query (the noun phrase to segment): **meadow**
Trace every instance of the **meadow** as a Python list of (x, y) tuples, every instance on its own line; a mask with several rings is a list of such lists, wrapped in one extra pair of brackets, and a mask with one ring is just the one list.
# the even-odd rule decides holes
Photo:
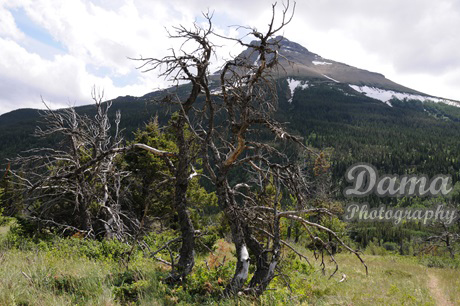
[(225, 285), (222, 280), (231, 276), (235, 262), (233, 246), (223, 239), (217, 240), (212, 252), (199, 256), (193, 272), (185, 284), (187, 291), (181, 286), (173, 288), (161, 282), (168, 274), (169, 267), (146, 255), (141, 250), (132, 250), (130, 246), (116, 241), (97, 241), (78, 238), (57, 238), (37, 239), (21, 236), (21, 232), (14, 223), (0, 227), (0, 305), (186, 305), (190, 304), (211, 305), (460, 305), (460, 281), (458, 277), (460, 261), (431, 256), (402, 256), (380, 249), (365, 250), (364, 258), (369, 268), (369, 276), (365, 275), (365, 270), (353, 254), (339, 253), (336, 257), (340, 269), (333, 277), (329, 278), (335, 267), (332, 263), (328, 263), (324, 274), (311, 251), (304, 249), (300, 244), (295, 247), (308, 254), (312, 265), (288, 252), (283, 254), (282, 271), (270, 285), (269, 289), (259, 299), (242, 295), (229, 300), (222, 298), (221, 294)]

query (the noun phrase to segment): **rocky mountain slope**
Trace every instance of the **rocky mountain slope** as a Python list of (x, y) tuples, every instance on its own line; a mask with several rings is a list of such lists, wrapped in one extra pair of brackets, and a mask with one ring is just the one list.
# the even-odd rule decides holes
[[(396, 83), (386, 78), (380, 73), (372, 72), (328, 59), (326, 59), (317, 54), (311, 52), (304, 47), (281, 36), (275, 38), (279, 43), (280, 63), (282, 67), (277, 73), (280, 78), (286, 77), (292, 92), (298, 85), (302, 89), (307, 89), (309, 84), (325, 82), (346, 84), (359, 94), (363, 94), (371, 98), (379, 100), (391, 106), (390, 99), (395, 98), (401, 100), (411, 100), (439, 102), (455, 106), (460, 107), (460, 102), (456, 101), (432, 96), (417, 91)], [(254, 62), (259, 60), (250, 47), (239, 56), (249, 59), (247, 61)]]

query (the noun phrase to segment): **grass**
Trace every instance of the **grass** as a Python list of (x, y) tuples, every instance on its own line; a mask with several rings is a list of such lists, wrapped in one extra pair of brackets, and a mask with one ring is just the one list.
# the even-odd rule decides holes
[[(417, 261), (411, 258), (404, 258), (396, 256), (365, 256), (366, 262), (369, 267), (369, 273), (368, 277), (358, 263), (357, 265), (357, 260), (350, 255), (340, 255), (336, 257), (340, 265), (340, 273), (335, 277), (330, 280), (318, 273), (315, 273), (314, 277), (309, 280), (315, 294), (309, 300), (308, 302), (319, 305), (368, 305), (434, 305), (434, 302), (430, 296), (426, 278), (427, 268), (417, 263)], [(347, 278), (344, 282), (339, 282), (342, 274), (346, 274)]]
[[(284, 275), (280, 275), (271, 283), (270, 288), (259, 300), (238, 297), (234, 300), (219, 300), (219, 293), (232, 274), (234, 262), (231, 245), (222, 240), (218, 240), (214, 254), (202, 255), (197, 261), (193, 274), (189, 278), (187, 292), (181, 288), (170, 288), (160, 281), (167, 273), (167, 267), (155, 261), (139, 256), (132, 261), (128, 269), (116, 257), (106, 256), (93, 256), (94, 250), (88, 251), (88, 244), (79, 240), (69, 242), (63, 239), (49, 247), (41, 246), (22, 248), (8, 246), (5, 242), (8, 228), (0, 226), (0, 291), (0, 305), (176, 305), (196, 304), (205, 305), (404, 305), (435, 305), (436, 302), (428, 286), (428, 273), (434, 273), (438, 279), (447, 298), (460, 306), (458, 268), (431, 268), (418, 258), (389, 255), (382, 256), (366, 255), (365, 259), (370, 271), (367, 277), (364, 268), (354, 256), (347, 254), (339, 254), (335, 257), (341, 268), (330, 280), (328, 276), (333, 270), (334, 265), (328, 264), (325, 277), (321, 272), (318, 263), (313, 261), (313, 268), (293, 255), (284, 254)], [(344, 273), (347, 280), (339, 282)]]
[(109, 304), (113, 302), (112, 294), (100, 284), (105, 274), (109, 273), (109, 269), (97, 263), (82, 259), (74, 259), (58, 258), (38, 253), (15, 250), (10, 250), (4, 254), (3, 262), (0, 268), (0, 305), (52, 305), (91, 304)]
[(460, 286), (459, 269), (446, 269), (432, 268), (433, 272), (438, 278), (441, 286), (444, 290), (445, 293), (452, 303), (456, 305), (460, 305)]

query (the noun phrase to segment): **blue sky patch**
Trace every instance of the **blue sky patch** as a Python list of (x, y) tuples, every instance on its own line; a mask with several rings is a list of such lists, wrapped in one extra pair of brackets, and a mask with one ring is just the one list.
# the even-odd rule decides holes
[(10, 11), (14, 18), (17, 26), (23, 33), (29, 37), (42, 43), (54, 49), (65, 52), (67, 51), (64, 45), (54, 39), (54, 38), (47, 30), (30, 19), (25, 10), (21, 8), (17, 8)]

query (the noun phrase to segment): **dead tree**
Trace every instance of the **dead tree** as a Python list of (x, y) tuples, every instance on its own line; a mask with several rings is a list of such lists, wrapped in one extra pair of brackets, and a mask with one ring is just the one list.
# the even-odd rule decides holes
[[(244, 292), (251, 294), (259, 295), (263, 293), (275, 275), (280, 260), (281, 247), (286, 247), (310, 264), (309, 258), (298, 252), (287, 241), (283, 241), (279, 225), (282, 218), (288, 219), (300, 224), (305, 230), (314, 248), (315, 259), (321, 259), (320, 265), (324, 273), (326, 266), (325, 258), (329, 258), (335, 265), (335, 269), (330, 276), (331, 277), (338, 271), (338, 265), (334, 257), (335, 243), (346, 250), (356, 255), (364, 266), (367, 274), (367, 268), (359, 252), (348, 247), (333, 230), (312, 219), (321, 220), (321, 216), (331, 217), (333, 213), (325, 208), (313, 206), (314, 201), (308, 201), (310, 197), (309, 191), (310, 185), (299, 165), (287, 162), (283, 165), (278, 162), (274, 163), (264, 158), (260, 158), (260, 164), (252, 165), (254, 176), (258, 179), (253, 181), (254, 186), (249, 193), (243, 196), (245, 204), (243, 210), (244, 220), (247, 224), (245, 236), (256, 258), (256, 271)], [(281, 210), (280, 203), (283, 197), (287, 196), (296, 198), (296, 210)], [(326, 241), (318, 235), (320, 231), (333, 238)], [(270, 193), (266, 191), (270, 185), (275, 189)], [(268, 238), (266, 243), (262, 237)]]
[[(237, 262), (234, 276), (226, 289), (226, 294), (234, 294), (240, 291), (248, 277), (249, 259), (249, 250), (256, 256), (258, 268), (255, 277), (254, 284), (272, 276), (261, 276), (262, 270), (267, 271), (264, 259), (267, 255), (266, 251), (250, 232), (248, 223), (244, 216), (244, 211), (238, 197), (244, 194), (238, 191), (245, 185), (230, 186), (229, 179), (230, 172), (235, 169), (241, 169), (245, 164), (254, 165), (255, 161), (264, 158), (264, 154), (272, 155), (277, 150), (266, 142), (258, 141), (258, 129), (266, 129), (279, 138), (297, 140), (285, 131), (278, 122), (273, 119), (273, 115), (277, 107), (277, 99), (276, 81), (279, 52), (279, 40), (274, 36), (280, 31), (291, 21), (295, 8), (290, 9), (289, 2), (282, 8), (280, 25), (275, 24), (276, 5), (272, 5), (272, 17), (266, 32), (262, 33), (249, 27), (249, 32), (256, 40), (248, 44), (239, 39), (233, 39), (240, 45), (248, 48), (246, 54), (229, 61), (224, 66), (220, 72), (219, 77), (220, 86), (218, 91), (212, 93), (207, 80), (203, 85), (205, 104), (201, 114), (203, 119), (197, 136), (201, 141), (205, 167), (215, 186), (218, 198), (218, 203), (229, 221), (233, 239), (236, 248)], [(274, 241), (276, 248), (280, 247), (276, 233)], [(279, 227), (278, 220), (274, 218), (274, 228)], [(273, 256), (278, 257), (280, 252), (274, 251)], [(224, 121), (217, 126), (216, 121), (220, 119)]]
[(127, 174), (115, 167), (115, 157), (122, 151), (123, 139), (120, 133), (119, 126), (121, 115), (117, 112), (114, 121), (114, 132), (108, 114), (112, 103), (103, 103), (103, 94), (99, 95), (93, 89), (93, 97), (96, 113), (93, 118), (79, 114), (72, 108), (55, 111), (47, 110), (43, 115), (43, 128), (38, 127), (35, 133), (37, 137), (53, 137), (62, 143), (54, 148), (38, 148), (30, 150), (12, 161), (13, 166), (21, 166), (21, 171), (11, 170), (19, 187), (25, 192), (26, 207), (24, 213), (28, 218), (42, 225), (60, 228), (64, 230), (78, 231), (90, 237), (102, 236), (121, 239), (126, 238), (127, 230), (133, 220), (122, 213), (120, 202), (124, 191), (121, 182)]
[[(257, 295), (263, 293), (274, 276), (280, 259), (281, 247), (288, 244), (281, 239), (280, 226), (280, 218), (287, 218), (302, 224), (311, 235), (312, 239), (321, 246), (322, 263), (324, 267), (324, 252), (334, 260), (328, 244), (312, 233), (311, 228), (327, 232), (345, 248), (357, 255), (364, 264), (359, 253), (345, 245), (336, 234), (328, 228), (304, 218), (303, 213), (330, 214), (327, 210), (307, 206), (308, 184), (303, 173), (293, 159), (277, 149), (276, 143), (282, 146), (291, 143), (297, 144), (300, 148), (305, 149), (300, 139), (288, 133), (279, 122), (274, 119), (278, 99), (276, 85), (277, 78), (282, 73), (278, 65), (280, 44), (282, 37), (275, 36), (291, 21), (295, 7), (291, 9), (288, 2), (282, 9), (279, 24), (275, 22), (276, 5), (272, 5), (272, 17), (265, 34), (249, 27), (249, 35), (255, 36), (256, 40), (248, 44), (239, 39), (232, 39), (241, 45), (248, 48), (246, 52), (225, 64), (219, 75), (219, 89), (211, 90), (207, 79), (203, 86), (205, 104), (200, 113), (201, 123), (195, 132), (202, 145), (203, 158), (205, 167), (216, 188), (219, 204), (228, 219), (236, 249), (237, 263), (234, 275), (226, 289), (226, 294), (234, 294), (240, 291), (247, 280), (250, 256), (255, 257), (256, 270), (245, 292)], [(276, 192), (270, 208), (259, 204), (264, 200), (256, 195), (265, 193), (267, 181), (271, 176), (274, 180)], [(295, 211), (285, 212), (280, 209), (280, 195), (287, 192), (295, 196), (299, 209)], [(230, 186), (230, 173), (235, 170), (252, 173), (253, 183), (246, 181)], [(261, 230), (270, 240), (268, 244), (261, 243), (253, 229)], [(272, 135), (271, 140), (261, 137), (262, 130)]]
[(175, 34), (168, 34), (171, 39), (178, 38), (184, 40), (184, 44), (193, 44), (193, 51), (188, 52), (182, 49), (177, 51), (172, 50), (172, 54), (161, 59), (151, 58), (143, 58), (135, 59), (144, 62), (139, 68), (146, 71), (165, 69), (161, 74), (176, 84), (187, 80), (192, 86), (186, 99), (182, 99), (177, 95), (172, 95), (168, 101), (178, 108), (177, 115), (172, 120), (173, 132), (178, 149), (176, 159), (174, 173), (175, 196), (173, 205), (177, 213), (181, 232), (181, 246), (179, 254), (179, 261), (170, 275), (169, 281), (175, 283), (182, 281), (191, 271), (194, 265), (195, 233), (194, 226), (189, 215), (186, 195), (190, 179), (195, 175), (192, 165), (195, 161), (196, 156), (192, 149), (195, 139), (192, 133), (190, 136), (190, 116), (202, 90), (209, 72), (210, 61), (214, 47), (208, 38), (212, 31), (212, 24), (209, 17), (207, 27), (203, 28), (196, 24), (190, 30), (182, 26), (174, 28)]
[[(61, 143), (51, 148), (36, 148), (28, 151), (11, 162), (13, 166), (10, 172), (18, 189), (23, 190), (25, 206), (22, 214), (39, 225), (57, 228), (65, 232), (80, 232), (87, 237), (126, 240), (138, 235), (142, 225), (142, 216), (138, 216), (130, 210), (126, 198), (129, 187), (124, 179), (131, 174), (117, 164), (117, 157), (123, 153), (137, 149), (145, 150), (163, 158), (172, 165), (171, 159), (176, 157), (175, 153), (157, 149), (142, 143), (136, 143), (126, 146), (119, 127), (121, 115), (117, 110), (114, 120), (110, 120), (109, 111), (112, 106), (111, 101), (103, 102), (103, 94), (97, 94), (94, 89), (92, 93), (96, 113), (92, 116), (77, 113), (75, 109), (71, 108), (53, 111), (48, 109), (43, 115), (42, 128), (38, 127), (35, 133), (37, 137), (52, 137)], [(173, 178), (167, 178), (168, 183)]]
[[(293, 143), (305, 149), (300, 139), (289, 134), (274, 117), (277, 107), (277, 77), (281, 74), (278, 64), (281, 37), (276, 36), (292, 19), (295, 7), (290, 7), (289, 1), (282, 9), (279, 24), (275, 21), (276, 5), (272, 5), (272, 16), (266, 32), (262, 33), (252, 28), (245, 28), (256, 40), (250, 43), (237, 39), (230, 39), (247, 48), (247, 52), (226, 62), (219, 72), (211, 75), (208, 68), (214, 46), (208, 39), (213, 34), (210, 14), (204, 14), (209, 26), (204, 30), (197, 25), (191, 30), (179, 26), (173, 38), (181, 38), (186, 42), (194, 42), (198, 47), (189, 53), (182, 49), (163, 59), (141, 58), (147, 71), (165, 66), (164, 75), (172, 77), (173, 81), (188, 81), (191, 87), (187, 100), (171, 99), (178, 107), (179, 116), (174, 123), (178, 134), (186, 125), (192, 136), (193, 142), (200, 145), (204, 169), (215, 187), (219, 205), (228, 220), (236, 250), (237, 262), (234, 274), (225, 291), (225, 295), (232, 295), (241, 291), (247, 279), (251, 254), (256, 261), (256, 271), (249, 284), (247, 292), (260, 295), (274, 277), (281, 255), (281, 247), (285, 245), (294, 250), (288, 243), (282, 240), (279, 226), (281, 218), (288, 218), (303, 225), (308, 230), (312, 228), (330, 233), (340, 244), (360, 257), (359, 253), (347, 247), (333, 231), (317, 223), (309, 221), (303, 214), (328, 214), (326, 209), (307, 208), (306, 202), (307, 184), (298, 165), (285, 154), (278, 150), (275, 144)], [(178, 135), (180, 165), (176, 178), (183, 177), (183, 184), (176, 183), (176, 193), (186, 189), (185, 179), (191, 173), (189, 164), (193, 162), (188, 148), (184, 146), (185, 138)], [(278, 199), (286, 190), (295, 196), (301, 209), (287, 212), (281, 210)], [(270, 206), (260, 204), (263, 198), (257, 194), (264, 194), (268, 177), (274, 177), (276, 194)], [(188, 252), (193, 245), (192, 225), (184, 221), (182, 245)], [(252, 180), (231, 185), (231, 176), (234, 171), (248, 172)], [(186, 199), (178, 196), (175, 209), (181, 210), (185, 219), (187, 215)], [(329, 245), (311, 233), (311, 238), (327, 252)], [(262, 231), (262, 235), (271, 239), (267, 245), (259, 241), (260, 233), (254, 234), (255, 228)], [(324, 252), (321, 260), (324, 266)], [(266, 134), (270, 134), (271, 138), (267, 139)]]
[(434, 246), (440, 247), (444, 247), (448, 252), (450, 257), (453, 259), (455, 258), (455, 248), (456, 244), (460, 241), (460, 235), (455, 228), (458, 224), (448, 226), (445, 222), (436, 222), (434, 225), (435, 229), (439, 229), (437, 233), (426, 238), (424, 242), (426, 245), (421, 252), (426, 252), (426, 250)]

